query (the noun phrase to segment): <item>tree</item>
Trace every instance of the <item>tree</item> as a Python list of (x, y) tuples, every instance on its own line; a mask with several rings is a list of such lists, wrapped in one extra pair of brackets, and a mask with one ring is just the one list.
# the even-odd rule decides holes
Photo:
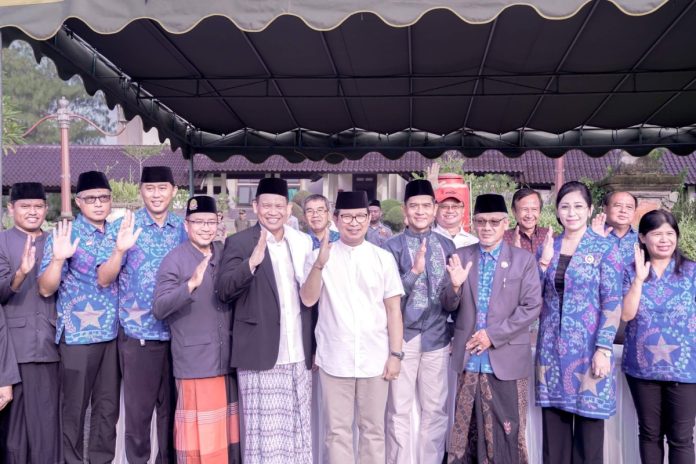
[(25, 130), (19, 118), (19, 113), (14, 102), (9, 96), (3, 96), (2, 113), (3, 120), (2, 129), (2, 141), (3, 155), (6, 155), (10, 151), (14, 151), (17, 145), (24, 143), (22, 136)]
[(164, 145), (131, 145), (124, 147), (124, 154), (139, 164), (139, 170), (137, 174), (137, 179), (139, 183), (145, 160), (151, 157), (158, 155), (162, 152)]
[[(90, 119), (103, 129), (108, 131), (113, 130), (114, 123), (110, 121), (108, 108), (102, 93), (98, 92), (93, 96), (89, 96), (78, 75), (66, 81), (61, 80), (57, 73), (54, 63), (45, 58), (36, 64), (31, 47), (26, 42), (16, 41), (3, 51), (3, 93), (10, 97), (16, 108), (16, 118), (19, 124), (28, 128), (41, 118), (56, 111), (60, 97), (64, 96), (71, 102), (69, 110)], [(71, 124), (70, 135), (70, 142), (76, 144), (92, 144), (99, 143), (102, 135), (82, 121), (75, 121)], [(41, 125), (27, 137), (27, 143), (59, 144), (59, 131), (54, 121)]]

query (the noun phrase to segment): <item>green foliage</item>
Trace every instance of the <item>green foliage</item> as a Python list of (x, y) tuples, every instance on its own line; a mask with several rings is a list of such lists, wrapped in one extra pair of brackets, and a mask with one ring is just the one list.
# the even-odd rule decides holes
[(298, 190), (292, 198), (291, 201), (299, 206), (300, 206), (300, 211), (301, 213), (301, 208), (305, 199), (312, 194), (310, 192), (303, 190)]
[(592, 180), (586, 177), (584, 177), (578, 180), (587, 186), (591, 194), (593, 203), (594, 211), (595, 215), (599, 213), (601, 210), (603, 199), (607, 192), (607, 190), (600, 186), (599, 183)]
[(696, 260), (696, 201), (689, 198), (685, 189), (680, 194), (677, 202), (673, 207), (671, 211), (674, 215), (679, 225), (680, 233), (679, 246), (681, 250), (689, 259)]
[(124, 154), (139, 164), (139, 169), (135, 176), (131, 172), (130, 175), (132, 181), (134, 177), (139, 182), (143, 167), (144, 161), (151, 157), (158, 155), (162, 152), (164, 145), (131, 145), (124, 147)]
[(399, 207), (398, 209), (401, 210), (400, 205), (401, 207), (401, 202), (398, 201), (393, 199), (388, 199), (381, 201), (381, 207), (383, 215), (383, 216), (394, 208)]
[(24, 140), (22, 136), (26, 129), (22, 123), (20, 118), (20, 114), (16, 104), (12, 98), (8, 95), (4, 95), (2, 102), (2, 116), (3, 120), (2, 129), (2, 142), (3, 154), (5, 155), (10, 151), (14, 151), (17, 145), (23, 144)]
[(112, 191), (112, 199), (113, 203), (128, 206), (136, 206), (141, 204), (140, 197), (140, 192), (139, 185), (135, 183), (123, 180), (120, 181), (116, 180), (111, 180), (109, 181)]
[(180, 210), (185, 209), (189, 196), (189, 190), (187, 189), (179, 188), (176, 193), (172, 202), (172, 208), (175, 210)]
[[(401, 232), (404, 228), (404, 217), (402, 209), (399, 207), (391, 207), (383, 216), (383, 222), (391, 228), (394, 233)], [(384, 205), (384, 202), (381, 203)]]
[(477, 195), (488, 193), (497, 193), (503, 195), (509, 203), (515, 190), (517, 189), (517, 184), (513, 178), (504, 174), (495, 174), (489, 173), (484, 175), (468, 174), (464, 174), (464, 182), (471, 186), (471, 198), (475, 199)]
[(228, 200), (228, 195), (225, 193), (221, 193), (216, 196), (216, 206), (218, 211), (223, 213), (228, 211), (229, 207)]
[[(70, 110), (92, 120), (101, 128), (108, 131), (112, 130), (114, 124), (110, 121), (108, 108), (102, 93), (98, 92), (92, 98), (86, 91), (79, 76), (75, 76), (67, 81), (60, 80), (53, 62), (45, 58), (37, 64), (30, 46), (26, 42), (15, 41), (10, 47), (3, 49), (3, 91), (16, 106), (18, 124), (28, 128), (41, 118), (56, 111), (60, 97), (65, 96), (70, 102)], [(76, 144), (94, 144), (100, 142), (102, 135), (82, 121), (73, 121), (70, 130), (70, 142)], [(27, 136), (27, 143), (38, 144), (59, 144), (59, 131), (55, 123), (47, 121)]]

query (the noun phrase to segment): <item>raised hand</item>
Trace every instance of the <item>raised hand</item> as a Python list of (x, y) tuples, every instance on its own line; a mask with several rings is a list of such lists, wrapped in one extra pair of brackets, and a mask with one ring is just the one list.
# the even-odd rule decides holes
[(319, 252), (315, 261), (315, 266), (319, 268), (319, 269), (323, 268), (328, 261), (330, 256), (331, 243), (329, 241), (329, 230), (327, 230), (322, 239), (320, 245)]
[(440, 164), (437, 162), (433, 162), (430, 166), (426, 167), (426, 179), (431, 182), (433, 189), (437, 189), (438, 185), (438, 180), (440, 169)]
[(412, 268), (412, 272), (418, 275), (422, 274), (425, 270), (425, 258), (427, 246), (427, 238), (423, 238), (420, 246), (414, 258), (413, 266)]
[(74, 242), (71, 243), (72, 222), (71, 222), (66, 219), (59, 221), (52, 233), (53, 241), (53, 258), (59, 260), (64, 260), (72, 257), (76, 250), (80, 240), (80, 237), (76, 238)]
[(28, 235), (25, 244), (20, 265), (19, 270), (23, 275), (28, 275), (34, 267), (36, 262), (36, 248), (34, 244), (34, 238), (30, 235)]
[(204, 258), (197, 266), (188, 282), (189, 293), (193, 292), (196, 288), (200, 286), (202, 282), (209, 263), (212, 256), (212, 254), (207, 254)]
[(521, 248), (521, 237), (519, 227), (519, 225), (517, 225), (514, 230), (513, 237), (513, 246), (520, 248)]
[(642, 249), (637, 242), (634, 246), (634, 258), (636, 275), (636, 279), (643, 282), (648, 278), (650, 270), (651, 264), (650, 262), (645, 260), (645, 253), (643, 249)]
[(548, 266), (553, 258), (554, 254), (554, 246), (553, 231), (550, 227), (544, 240), (543, 247), (539, 263)]
[(607, 237), (613, 229), (613, 227), (605, 227), (606, 221), (606, 213), (602, 212), (594, 217), (591, 222), (591, 227), (594, 232), (603, 237)]
[(450, 277), (453, 287), (458, 288), (467, 280), (470, 270), (472, 266), (472, 261), (468, 262), (463, 269), (460, 258), (457, 254), (453, 254), (450, 258), (448, 263), (446, 267)]
[(120, 226), (116, 241), (116, 250), (123, 253), (133, 247), (143, 229), (139, 228), (134, 232), (134, 222), (135, 224), (134, 214), (129, 210), (127, 210)]
[(266, 248), (267, 238), (268, 233), (265, 229), (261, 229), (259, 240), (257, 244), (253, 250), (251, 255), (249, 259), (249, 264), (250, 268), (253, 272), (258, 265), (260, 265), (264, 258)]

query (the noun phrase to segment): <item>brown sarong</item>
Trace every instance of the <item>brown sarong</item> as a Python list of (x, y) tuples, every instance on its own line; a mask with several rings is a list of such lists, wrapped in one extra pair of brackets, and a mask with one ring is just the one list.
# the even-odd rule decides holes
[(226, 375), (211, 378), (197, 379), (176, 379), (178, 397), (175, 415), (174, 434), (176, 455), (178, 464), (232, 464), (241, 463), (239, 419), (239, 409), (236, 375)]
[(481, 464), (527, 464), (528, 460), (525, 436), (528, 398), (528, 379), (503, 381), (496, 378), (494, 374), (486, 374), (474, 372), (464, 372), (458, 376), (458, 386), (456, 398), (455, 416), (448, 449), (448, 464), (476, 463)]

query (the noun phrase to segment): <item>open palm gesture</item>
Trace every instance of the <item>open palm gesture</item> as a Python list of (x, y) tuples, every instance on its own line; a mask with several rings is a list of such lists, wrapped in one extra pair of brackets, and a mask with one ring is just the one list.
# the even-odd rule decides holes
[(119, 228), (116, 243), (116, 249), (121, 252), (125, 252), (134, 246), (142, 230), (141, 227), (134, 231), (134, 222), (135, 224), (134, 214), (129, 210), (127, 210)]
[(467, 280), (470, 270), (472, 266), (472, 261), (468, 262), (465, 267), (462, 267), (461, 261), (458, 255), (454, 254), (450, 258), (448, 263), (446, 267), (450, 277), (453, 287), (457, 288), (461, 286)]
[(80, 237), (76, 238), (74, 242), (71, 243), (72, 223), (66, 219), (62, 219), (57, 225), (52, 233), (53, 243), (53, 255), (55, 259), (64, 260), (72, 257), (76, 250), (80, 240)]

